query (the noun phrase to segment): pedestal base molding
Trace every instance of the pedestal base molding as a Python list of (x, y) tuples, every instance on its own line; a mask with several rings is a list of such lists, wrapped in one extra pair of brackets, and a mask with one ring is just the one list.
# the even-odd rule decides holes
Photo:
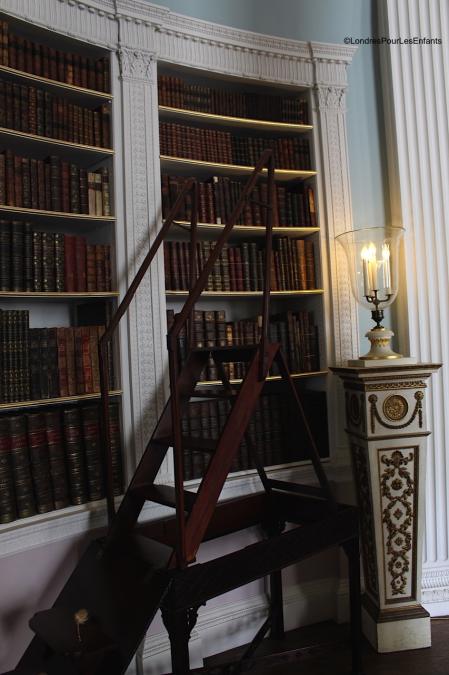
[(430, 615), (420, 604), (394, 609), (379, 610), (365, 595), (363, 599), (362, 614), (363, 633), (377, 652), (384, 653), (431, 647), (431, 634)]

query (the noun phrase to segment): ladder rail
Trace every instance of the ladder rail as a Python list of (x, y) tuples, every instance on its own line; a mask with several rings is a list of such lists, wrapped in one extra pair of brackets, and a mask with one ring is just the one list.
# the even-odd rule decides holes
[(272, 243), (272, 232), (274, 217), (275, 191), (273, 150), (267, 149), (261, 155), (215, 245), (197, 276), (197, 233), (199, 198), (197, 180), (192, 178), (187, 180), (150, 248), (132, 282), (99, 342), (100, 387), (101, 397), (101, 435), (104, 464), (106, 471), (106, 489), (108, 520), (110, 526), (115, 516), (112, 457), (109, 418), (109, 391), (108, 352), (113, 335), (122, 318), (127, 311), (143, 278), (181, 208), (188, 193), (192, 191), (192, 203), (190, 229), (190, 270), (189, 294), (183, 307), (177, 315), (167, 337), (167, 345), (169, 353), (169, 375), (172, 400), (171, 413), (172, 420), (177, 523), (177, 558), (180, 568), (186, 565), (185, 517), (184, 504), (184, 473), (181, 428), (181, 410), (178, 387), (180, 367), (177, 338), (187, 323), (188, 343), (191, 349), (193, 342), (193, 313), (195, 304), (207, 284), (209, 276), (262, 172), (267, 168), (268, 178), (266, 213), (266, 241), (264, 275), (264, 287), (262, 303), (262, 328), (259, 346), (261, 352), (259, 380), (265, 379), (267, 372), (265, 354), (268, 342), (269, 307), (270, 303)]

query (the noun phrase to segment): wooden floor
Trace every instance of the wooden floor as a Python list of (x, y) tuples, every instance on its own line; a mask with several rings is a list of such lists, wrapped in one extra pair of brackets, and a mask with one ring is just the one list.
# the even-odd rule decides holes
[[(349, 631), (347, 627), (328, 622), (290, 632), (282, 644), (291, 649), (306, 645), (336, 641), (335, 646), (328, 652), (308, 657), (293, 664), (277, 665), (276, 667), (250, 670), (251, 675), (350, 675)], [(432, 648), (389, 654), (377, 654), (368, 644), (364, 642), (364, 675), (449, 675), (449, 618), (432, 619)], [(232, 661), (241, 652), (240, 648), (207, 660), (209, 665)], [(266, 641), (257, 652), (258, 655), (276, 651), (275, 642)]]

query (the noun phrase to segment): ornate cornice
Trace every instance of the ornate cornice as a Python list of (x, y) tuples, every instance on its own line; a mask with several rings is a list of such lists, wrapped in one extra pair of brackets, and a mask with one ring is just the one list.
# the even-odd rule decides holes
[(346, 87), (342, 86), (318, 85), (315, 88), (316, 100), (317, 106), (319, 110), (326, 110), (345, 111), (345, 95)]

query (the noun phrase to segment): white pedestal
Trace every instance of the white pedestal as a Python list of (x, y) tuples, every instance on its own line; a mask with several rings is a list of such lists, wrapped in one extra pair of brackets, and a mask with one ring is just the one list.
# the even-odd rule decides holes
[(421, 566), (424, 513), (426, 452), (427, 436), (431, 433), (427, 428), (425, 411), (427, 380), (440, 364), (406, 364), (378, 367), (353, 367), (332, 369), (343, 379), (345, 390), (347, 431), (349, 436), (360, 516), (365, 588), (363, 599), (363, 632), (376, 650), (381, 653), (430, 647), (431, 642), (429, 613), (421, 606)]

